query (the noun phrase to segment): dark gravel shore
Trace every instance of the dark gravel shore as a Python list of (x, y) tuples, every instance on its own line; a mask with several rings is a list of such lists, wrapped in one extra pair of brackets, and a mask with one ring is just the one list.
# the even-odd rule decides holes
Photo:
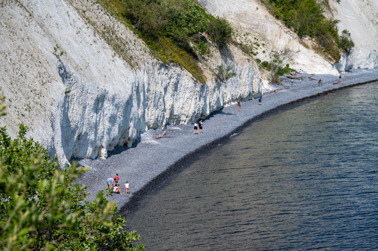
[[(304, 99), (321, 95), (334, 90), (378, 80), (378, 69), (372, 70), (357, 70), (342, 74), (341, 84), (335, 84), (338, 80), (338, 76), (300, 74), (303, 78), (302, 82), (295, 79), (293, 85), (290, 79), (285, 79), (282, 85), (278, 86), (276, 91), (264, 94), (261, 106), (257, 99), (241, 102), (241, 111), (238, 111), (236, 104), (225, 107), (203, 120), (204, 124), (203, 134), (193, 135), (193, 124), (174, 126), (169, 126), (163, 130), (149, 130), (143, 134), (139, 143), (134, 147), (126, 149), (119, 148), (109, 154), (108, 159), (80, 160), (80, 164), (85, 166), (89, 165), (92, 168), (77, 181), (87, 185), (90, 193), (89, 199), (92, 200), (100, 190), (106, 190), (106, 179), (119, 174), (122, 193), (109, 196), (109, 200), (117, 203), (119, 208), (126, 205), (131, 205), (147, 192), (161, 182), (167, 175), (187, 165), (196, 155), (216, 145), (223, 140), (228, 138), (244, 126), (260, 116), (281, 107)], [(123, 186), (127, 179), (130, 184), (130, 194), (126, 194)], [(156, 135), (161, 135), (163, 131), (167, 131), (163, 137), (156, 139)], [(319, 88), (318, 81), (321, 77), (323, 85)]]

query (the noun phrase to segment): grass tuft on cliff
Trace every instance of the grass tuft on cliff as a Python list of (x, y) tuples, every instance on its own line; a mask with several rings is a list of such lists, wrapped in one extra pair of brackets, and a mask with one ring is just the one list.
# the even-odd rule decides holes
[(176, 63), (180, 65), (190, 72), (197, 80), (205, 85), (206, 79), (199, 65), (199, 57), (208, 52), (209, 42), (215, 45), (220, 49), (225, 48), (231, 40), (232, 34), (232, 29), (229, 23), (224, 19), (214, 17), (207, 13), (197, 1), (192, 0), (109, 0), (100, 0), (99, 3), (115, 16), (124, 21), (140, 36), (154, 53), (154, 55), (165, 63)]

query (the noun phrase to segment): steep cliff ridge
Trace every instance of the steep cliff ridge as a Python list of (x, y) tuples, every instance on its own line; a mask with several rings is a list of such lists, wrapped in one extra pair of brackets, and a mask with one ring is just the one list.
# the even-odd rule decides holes
[(378, 1), (372, 0), (349, 0), (347, 1), (343, 0), (339, 4), (333, 1), (330, 1), (330, 5), (334, 18), (339, 21), (338, 26), (340, 31), (346, 29), (351, 33), (351, 37), (355, 45), (349, 56), (344, 56), (342, 58), (337, 66), (340, 71), (344, 71), (349, 69), (368, 68), (370, 69), (378, 67)]
[[(51, 154), (56, 154), (63, 165), (73, 158), (94, 158), (98, 156), (104, 156), (117, 145), (131, 145), (140, 133), (150, 128), (158, 128), (168, 124), (183, 124), (193, 121), (237, 100), (251, 97), (263, 87), (256, 64), (236, 47), (231, 46), (225, 55), (214, 52), (207, 64), (208, 71), (218, 65), (230, 65), (237, 76), (222, 84), (213, 77), (207, 81), (206, 85), (202, 85), (186, 71), (177, 65), (166, 65), (151, 57), (149, 50), (137, 36), (125, 26), (112, 17), (94, 1), (81, 1), (47, 0), (45, 1), (9, 1), (0, 9), (1, 31), (0, 57), (2, 62), (0, 69), (1, 92), (7, 97), (8, 115), (0, 121), (1, 125), (7, 125), (10, 133), (14, 135), (17, 130), (16, 125), (21, 122), (30, 127), (30, 135), (49, 149)], [(101, 24), (105, 26), (113, 27), (124, 40), (125, 55), (116, 52), (110, 43), (104, 37), (99, 28)]]
[[(286, 27), (272, 16), (261, 2), (257, 0), (237, 0), (233, 1), (221, 0), (198, 0), (212, 15), (224, 17), (241, 30), (241, 37), (253, 44), (257, 53), (256, 58), (262, 61), (271, 61), (270, 56), (274, 50), (281, 53), (288, 51), (287, 63), (293, 68), (297, 69), (301, 69), (309, 73), (318, 74), (338, 74), (337, 70), (333, 67), (331, 62), (329, 62), (312, 50), (305, 47), (297, 35)], [(312, 39), (307, 39), (310, 43)]]
[(263, 61), (267, 60), (271, 51), (277, 51), (281, 52), (287, 49), (292, 52), (288, 62), (293, 68), (306, 70), (306, 72), (319, 74), (324, 73), (337, 74), (336, 70), (343, 71), (351, 69), (366, 68), (371, 69), (377, 67), (378, 63), (378, 2), (374, 0), (352, 0), (350, 1), (342, 0), (338, 3), (332, 0), (327, 1), (330, 7), (330, 13), (328, 15), (339, 21), (337, 25), (339, 29), (339, 33), (345, 29), (351, 33), (351, 37), (355, 45), (350, 55), (344, 55), (337, 64), (333, 66), (333, 62), (328, 62), (311, 50), (302, 45), (308, 42), (311, 43), (311, 38), (299, 39), (297, 35), (283, 25), (271, 16), (262, 3), (258, 0), (237, 0), (233, 1), (219, 0), (212, 1), (208, 0), (198, 0), (210, 13), (226, 18), (236, 26), (238, 26), (249, 35), (248, 40), (263, 46), (259, 48), (257, 58)]

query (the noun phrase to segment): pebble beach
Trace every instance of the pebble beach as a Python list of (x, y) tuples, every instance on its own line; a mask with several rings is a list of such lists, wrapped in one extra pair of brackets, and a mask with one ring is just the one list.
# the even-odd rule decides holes
[[(184, 168), (200, 154), (204, 154), (208, 150), (220, 143), (250, 124), (255, 120), (280, 108), (340, 89), (362, 84), (378, 81), (378, 69), (369, 70), (354, 70), (350, 72), (343, 73), (339, 84), (339, 76), (327, 75), (312, 75), (304, 73), (296, 75), (302, 80), (283, 77), (282, 83), (272, 92), (264, 93), (260, 105), (257, 98), (241, 102), (241, 110), (238, 110), (237, 104), (231, 104), (203, 119), (203, 134), (194, 134), (193, 127), (194, 123), (185, 125), (170, 125), (162, 129), (150, 130), (142, 134), (140, 139), (132, 148), (118, 147), (108, 154), (108, 159), (99, 159), (94, 160), (86, 159), (79, 160), (80, 166), (91, 166), (90, 170), (77, 180), (78, 183), (87, 185), (89, 194), (89, 200), (93, 200), (98, 192), (107, 188), (106, 179), (119, 173), (122, 195), (114, 194), (107, 199), (117, 203), (119, 209), (126, 208), (133, 205), (149, 191), (157, 187), (165, 178), (181, 168)], [(130, 193), (126, 195), (124, 184), (127, 180), (130, 185)], [(318, 79), (322, 79), (322, 86), (318, 85)]]

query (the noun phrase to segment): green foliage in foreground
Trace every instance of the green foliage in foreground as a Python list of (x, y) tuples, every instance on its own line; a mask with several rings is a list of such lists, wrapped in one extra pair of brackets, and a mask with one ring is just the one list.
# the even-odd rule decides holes
[[(93, 202), (86, 201), (86, 187), (75, 184), (74, 180), (87, 169), (80, 169), (75, 165), (64, 170), (60, 170), (57, 160), (51, 161), (45, 149), (31, 139), (25, 138), (26, 128), (20, 124), (20, 130), (17, 138), (13, 140), (8, 136), (5, 127), (0, 128), (0, 250), (7, 250), (127, 250), (144, 249), (141, 244), (136, 248), (133, 243), (140, 238), (134, 231), (130, 233), (123, 230), (125, 223), (124, 217), (118, 216), (117, 206), (114, 202), (110, 203), (101, 191)], [(4, 109), (0, 105), (0, 114)]]
[[(174, 62), (179, 64), (189, 71), (193, 76), (201, 82), (205, 84), (206, 80), (202, 71), (198, 65), (199, 56), (205, 54), (207, 51), (209, 39), (217, 46), (221, 49), (227, 46), (232, 37), (232, 30), (230, 24), (224, 19), (220, 18), (216, 18), (206, 13), (202, 6), (195, 0), (106, 0), (101, 0), (98, 2), (114, 15), (130, 24), (139, 35), (164, 63), (169, 63)], [(203, 36), (206, 32), (209, 36)]]
[(262, 0), (268, 7), (276, 18), (283, 20), (286, 26), (293, 29), (300, 36), (309, 36), (315, 39), (320, 45), (325, 53), (331, 56), (333, 60), (337, 61), (340, 57), (340, 49), (348, 52), (354, 45), (349, 36), (339, 37), (337, 26), (336, 27), (337, 21), (327, 19), (324, 15), (324, 1), (308, 0)]

